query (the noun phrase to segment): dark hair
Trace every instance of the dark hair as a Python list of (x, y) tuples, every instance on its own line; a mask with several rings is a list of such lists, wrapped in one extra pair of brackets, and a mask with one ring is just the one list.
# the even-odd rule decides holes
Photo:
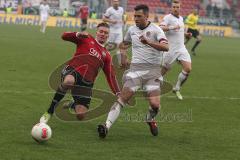
[(102, 22), (98, 24), (97, 27), (98, 29), (100, 27), (104, 27), (109, 28), (109, 25), (107, 23), (103, 22)]
[(136, 11), (143, 10), (143, 13), (146, 13), (144, 14), (149, 13), (149, 7), (147, 5), (141, 4), (139, 5), (138, 5), (133, 9)]
[(178, 3), (180, 3), (179, 0), (173, 0), (172, 3), (180, 4)]

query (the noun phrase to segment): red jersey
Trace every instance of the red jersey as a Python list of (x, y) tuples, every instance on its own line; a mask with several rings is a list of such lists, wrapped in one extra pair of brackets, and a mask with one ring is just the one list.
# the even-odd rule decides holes
[(61, 39), (75, 43), (77, 46), (76, 51), (74, 55), (70, 61), (68, 61), (68, 65), (72, 67), (86, 80), (92, 82), (94, 82), (98, 74), (100, 68), (102, 68), (104, 72), (109, 85), (114, 94), (115, 94), (121, 91), (120, 90), (116, 78), (113, 66), (112, 65), (112, 59), (110, 54), (105, 47), (98, 42), (91, 36), (90, 35), (86, 38), (80, 38), (76, 36), (76, 32), (64, 32)]
[(83, 19), (87, 19), (88, 17), (89, 11), (89, 7), (87, 6), (81, 6), (80, 9), (79, 13), (80, 11), (80, 18)]

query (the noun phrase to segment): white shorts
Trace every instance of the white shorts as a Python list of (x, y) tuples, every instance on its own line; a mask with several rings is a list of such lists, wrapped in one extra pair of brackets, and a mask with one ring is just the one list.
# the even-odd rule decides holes
[(41, 23), (42, 22), (46, 22), (48, 19), (48, 15), (41, 15), (40, 18)]
[(159, 90), (160, 92), (160, 81), (159, 79), (161, 75), (160, 72), (160, 67), (158, 70), (152, 69), (154, 70), (138, 71), (126, 71), (123, 76), (123, 83), (124, 83), (123, 87), (125, 87), (129, 88), (134, 92), (135, 92), (139, 89), (141, 89), (147, 92), (156, 91), (154, 90)]
[(163, 66), (167, 68), (171, 67), (172, 63), (176, 61), (176, 60), (180, 61), (184, 61), (189, 62), (191, 63), (191, 59), (190, 55), (187, 50), (186, 48), (183, 48), (177, 51), (170, 50), (167, 52), (163, 54)]
[(119, 44), (123, 41), (123, 36), (122, 32), (116, 33), (111, 33), (111, 31), (109, 37), (108, 42), (112, 43)]

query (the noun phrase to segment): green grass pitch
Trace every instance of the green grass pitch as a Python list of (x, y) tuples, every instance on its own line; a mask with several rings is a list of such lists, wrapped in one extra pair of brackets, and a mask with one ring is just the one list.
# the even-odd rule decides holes
[[(108, 137), (104, 140), (100, 140), (97, 135), (96, 126), (100, 123), (105, 121), (106, 115), (89, 122), (82, 123), (76, 122), (63, 122), (54, 117), (49, 124), (53, 131), (53, 137), (46, 144), (38, 145), (31, 137), (30, 133), (32, 126), (36, 123), (47, 108), (53, 95), (53, 91), (48, 87), (48, 77), (56, 67), (72, 56), (76, 46), (68, 42), (64, 42), (60, 37), (62, 32), (67, 29), (55, 28), (47, 28), (47, 33), (43, 34), (39, 32), (40, 27), (6, 25), (0, 24), (0, 110), (0, 160), (106, 160), (151, 160), (155, 159), (166, 160), (213, 160), (240, 159), (240, 86), (240, 62), (240, 39), (209, 37), (204, 37), (203, 41), (197, 50), (197, 57), (192, 57), (193, 65), (193, 70), (187, 82), (182, 89), (184, 101), (178, 101), (171, 92), (161, 97), (161, 112), (160, 133), (158, 137), (151, 136), (148, 126), (136, 118), (146, 113), (148, 106), (145, 100), (138, 99), (136, 106), (123, 110), (120, 118), (110, 131)], [(180, 70), (180, 66), (176, 64), (166, 78), (170, 82), (174, 83)], [(104, 89), (108, 86), (102, 72), (95, 84), (96, 88)], [(193, 45), (189, 43), (188, 48)]]

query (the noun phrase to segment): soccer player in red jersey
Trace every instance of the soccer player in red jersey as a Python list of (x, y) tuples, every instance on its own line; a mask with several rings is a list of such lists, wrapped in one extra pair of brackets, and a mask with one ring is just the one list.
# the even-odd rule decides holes
[(82, 31), (86, 30), (87, 26), (87, 22), (89, 14), (89, 8), (85, 2), (84, 2), (83, 6), (81, 6), (79, 11), (81, 22), (81, 31)]
[(110, 54), (104, 46), (104, 44), (107, 40), (109, 36), (109, 25), (106, 23), (100, 23), (97, 27), (96, 36), (95, 38), (90, 35), (86, 32), (66, 32), (62, 34), (62, 39), (76, 44), (77, 48), (75, 53), (73, 57), (67, 62), (62, 72), (62, 82), (59, 86), (54, 96), (50, 106), (47, 112), (40, 118), (40, 122), (47, 123), (51, 117), (57, 104), (62, 100), (68, 90), (70, 89), (74, 100), (74, 106), (78, 119), (83, 119), (85, 114), (88, 110), (91, 99), (92, 89), (95, 80), (98, 74), (100, 68), (102, 68), (105, 74), (108, 83), (113, 93), (117, 95), (120, 92), (112, 64), (112, 59)]

